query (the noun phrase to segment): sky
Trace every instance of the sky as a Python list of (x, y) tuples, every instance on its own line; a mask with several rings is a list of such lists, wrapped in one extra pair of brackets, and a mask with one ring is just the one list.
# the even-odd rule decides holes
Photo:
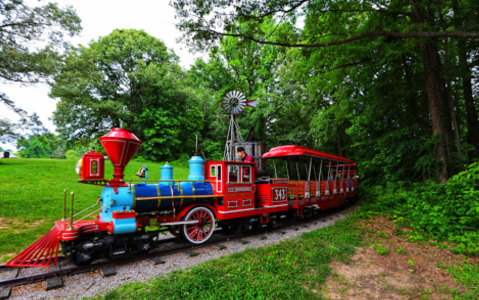
[[(115, 29), (140, 29), (161, 40), (180, 57), (180, 65), (187, 69), (198, 58), (206, 58), (208, 54), (202, 53), (193, 54), (182, 44), (176, 41), (182, 35), (176, 28), (175, 10), (169, 4), (170, 0), (138, 0), (134, 1), (118, 0), (56, 0), (62, 6), (72, 5), (82, 20), (83, 30), (78, 36), (66, 39), (73, 45), (87, 45), (90, 41), (98, 39), (98, 37), (108, 35)], [(57, 100), (48, 97), (49, 87), (45, 84), (38, 84), (26, 86), (17, 84), (0, 84), (1, 91), (6, 93), (18, 106), (30, 113), (37, 113), (46, 128), (55, 133), (55, 127), (50, 119), (56, 107)], [(18, 116), (4, 107), (0, 107), (0, 117), (8, 118), (13, 121), (18, 120)], [(1, 148), (16, 150), (15, 144), (0, 144)]]

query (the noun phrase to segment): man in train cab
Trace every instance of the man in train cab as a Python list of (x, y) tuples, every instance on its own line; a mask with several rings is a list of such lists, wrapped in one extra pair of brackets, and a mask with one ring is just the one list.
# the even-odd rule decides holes
[[(245, 149), (242, 147), (238, 147), (237, 150), (237, 157), (239, 157), (242, 162), (254, 162), (254, 159), (252, 155), (246, 154)], [(243, 177), (248, 178), (248, 180), (250, 175), (249, 172), (249, 168), (243, 168)], [(257, 171), (255, 167), (253, 165), (253, 168), (255, 172), (256, 175), (257, 173)]]

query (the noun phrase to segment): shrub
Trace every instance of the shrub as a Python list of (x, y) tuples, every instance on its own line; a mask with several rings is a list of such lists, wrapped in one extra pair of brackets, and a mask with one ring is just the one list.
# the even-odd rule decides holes
[(439, 241), (447, 241), (457, 245), (452, 251), (465, 254), (477, 254), (479, 250), (479, 188), (477, 184), (479, 180), (479, 163), (474, 163), (465, 171), (451, 178), (446, 184), (426, 183), (418, 183), (414, 184), (401, 182), (384, 187), (378, 186), (365, 189), (366, 202), (363, 208), (363, 216), (372, 213), (392, 213), (398, 225), (406, 224), (414, 229), (411, 238), (415, 240), (422, 240), (426, 238), (432, 238)]
[(79, 159), (79, 157), (76, 152), (75, 150), (67, 150), (65, 153), (66, 159)]

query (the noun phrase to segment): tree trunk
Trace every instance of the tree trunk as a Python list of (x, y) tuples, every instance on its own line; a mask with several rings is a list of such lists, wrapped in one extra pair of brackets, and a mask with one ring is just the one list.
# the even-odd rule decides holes
[(455, 158), (454, 153), (457, 152), (457, 148), (455, 148), (453, 144), (455, 139), (452, 126), (453, 122), (452, 115), (454, 109), (452, 106), (452, 113), (449, 103), (453, 99), (449, 99), (448, 91), (445, 79), (440, 74), (446, 74), (444, 69), (442, 66), (440, 57), (438, 51), (437, 44), (428, 43), (430, 54), (434, 61), (434, 67), (435, 71), (434, 76), (437, 83), (437, 88), (438, 98), (440, 101), (441, 116), (443, 123), (444, 137), (446, 149), (449, 175), (454, 174), (454, 164)]
[(468, 144), (472, 145), (474, 149), (473, 153), (471, 154), (473, 158), (479, 157), (479, 125), (478, 114), (475, 105), (473, 95), (471, 77), (471, 71), (468, 65), (467, 60), (467, 55), (465, 47), (465, 40), (458, 40), (459, 56), (459, 61), (462, 78), (463, 93), (464, 97), (466, 111), (467, 133), (466, 139)]
[[(419, 38), (419, 44), (423, 60), (425, 81), (426, 83), (426, 88), (428, 96), (428, 106), (431, 119), (432, 131), (433, 136), (437, 137), (439, 141), (436, 147), (436, 158), (441, 165), (439, 170), (438, 179), (438, 183), (445, 183), (448, 178), (446, 153), (445, 152), (445, 135), (441, 112), (441, 102), (439, 92), (438, 94), (439, 88), (438, 72), (431, 46), (427, 43), (425, 39)], [(415, 2), (415, 0), (410, 0), (414, 11), (414, 19), (421, 30), (423, 23), (423, 19), (419, 8)]]
[[(462, 79), (463, 93), (465, 104), (466, 115), (467, 133), (466, 139), (468, 144), (473, 145), (474, 151), (470, 155), (474, 158), (479, 157), (479, 123), (478, 116), (473, 97), (471, 77), (471, 68), (468, 66), (467, 57), (466, 40), (460, 38), (456, 40), (458, 44), (459, 68)], [(456, 0), (451, 0), (452, 8), (454, 12), (454, 24), (457, 30), (462, 29), (463, 26), (462, 21), (462, 16), (458, 1)]]
[(424, 63), (424, 72), (426, 84), (426, 88), (428, 95), (428, 104), (429, 112), (431, 117), (432, 131), (433, 136), (437, 136), (439, 140), (436, 149), (436, 158), (441, 164), (438, 176), (438, 183), (444, 183), (448, 180), (447, 163), (445, 149), (445, 137), (442, 120), (439, 95), (437, 92), (438, 87), (436, 78), (434, 65), (430, 53), (430, 49), (424, 40), (420, 40), (420, 46)]
[[(448, 70), (447, 58), (447, 50), (446, 51), (446, 62), (444, 70), (445, 78), (447, 84), (446, 88), (446, 92), (448, 108), (452, 121), (454, 133), (454, 137), (456, 144), (457, 151), (460, 157), (462, 157), (462, 149), (460, 133), (460, 126), (456, 116), (454, 102), (452, 92), (452, 87), (450, 78)], [(457, 160), (454, 156), (449, 160), (453, 162)], [(453, 167), (450, 171), (454, 169), (454, 165)], [(461, 170), (464, 168), (460, 168)], [(446, 48), (447, 49), (447, 45)]]
[[(412, 93), (408, 93), (409, 103), (411, 113), (413, 117), (414, 127), (414, 134), (419, 137), (419, 124), (418, 109), (416, 101), (416, 97), (414, 97)], [(410, 71), (408, 65), (407, 66), (407, 61), (404, 55), (402, 55), (402, 60), (404, 71), (404, 75), (405, 81), (408, 91), (413, 91), (414, 89), (413, 88)]]

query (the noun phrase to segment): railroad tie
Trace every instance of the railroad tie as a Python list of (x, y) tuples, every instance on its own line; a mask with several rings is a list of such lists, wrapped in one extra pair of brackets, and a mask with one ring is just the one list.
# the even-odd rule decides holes
[(13, 279), (17, 277), (19, 272), (19, 268), (13, 268), (10, 270), (1, 272), (0, 275), (0, 281), (8, 280)]
[(11, 291), (12, 287), (10, 286), (8, 287), (6, 287), (0, 288), (0, 300), (6, 299), (9, 298)]
[(190, 250), (185, 250), (182, 252), (190, 257), (193, 257), (198, 255), (198, 253), (194, 251)]
[(152, 257), (147, 260), (154, 265), (163, 264), (165, 263), (165, 261), (159, 257)]
[(222, 249), (228, 248), (224, 245), (220, 244), (216, 244), (211, 246), (213, 246), (213, 247), (219, 250), (224, 250)]
[(116, 275), (116, 270), (112, 267), (106, 266), (108, 267), (101, 268), (100, 271), (102, 277), (108, 277)]
[(53, 277), (55, 278), (50, 278), (46, 280), (45, 289), (47, 291), (60, 288), (64, 286), (63, 281), (61, 277)]

